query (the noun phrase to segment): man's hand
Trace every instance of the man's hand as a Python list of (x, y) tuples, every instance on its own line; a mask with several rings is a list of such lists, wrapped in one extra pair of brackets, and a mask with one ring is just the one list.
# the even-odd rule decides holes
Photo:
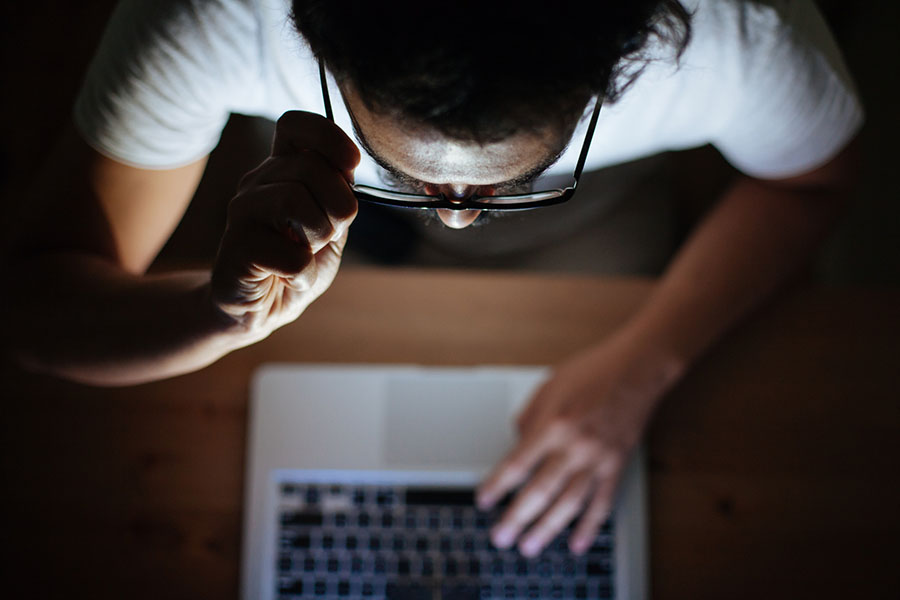
[(235, 321), (247, 338), (247, 343), (263, 338), (277, 328), (294, 320), (329, 287), (337, 272), (348, 229), (357, 212), (357, 202), (349, 185), (360, 156), (357, 148), (341, 129), (321, 116), (294, 110), (285, 114), (278, 120), (271, 156), (244, 177), (229, 207), (227, 225), (212, 274), (212, 299), (214, 307)]
[(608, 341), (564, 363), (538, 392), (518, 418), (520, 441), (480, 486), (477, 497), (480, 509), (488, 509), (508, 493), (521, 486), (510, 506), (490, 533), (494, 544), (502, 548), (511, 547), (518, 538), (520, 551), (527, 556), (536, 555), (564, 529), (579, 513), (583, 513), (569, 541), (570, 549), (579, 555), (589, 548), (610, 511), (616, 487), (631, 452), (637, 444), (658, 400), (676, 377), (676, 370), (634, 349), (621, 339)]

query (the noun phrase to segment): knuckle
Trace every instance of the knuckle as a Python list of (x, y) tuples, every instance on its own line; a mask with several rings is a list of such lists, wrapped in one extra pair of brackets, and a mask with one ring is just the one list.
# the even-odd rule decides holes
[(597, 438), (586, 435), (580, 435), (575, 439), (570, 448), (570, 452), (574, 460), (579, 464), (585, 464), (598, 461), (596, 460), (603, 455), (603, 445)]
[(302, 275), (307, 271), (309, 266), (313, 261), (313, 254), (310, 248), (306, 245), (301, 245), (291, 257), (292, 261), (290, 268), (293, 273)]
[(563, 442), (570, 438), (573, 433), (574, 428), (572, 419), (564, 415), (555, 415), (549, 419), (547, 426), (547, 432), (551, 439), (558, 443)]
[(296, 110), (290, 110), (283, 113), (278, 119), (276, 123), (276, 130), (289, 129), (294, 127), (306, 120), (310, 122), (316, 120), (317, 117), (325, 120), (325, 117), (317, 114)]

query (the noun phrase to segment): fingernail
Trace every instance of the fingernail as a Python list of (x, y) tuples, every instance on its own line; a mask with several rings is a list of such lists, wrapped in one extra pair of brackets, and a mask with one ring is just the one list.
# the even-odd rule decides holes
[(476, 504), (479, 509), (484, 510), (490, 509), (493, 504), (493, 498), (485, 494), (481, 494), (476, 497)]
[(520, 550), (523, 555), (530, 557), (536, 556), (541, 550), (541, 545), (539, 540), (534, 538), (530, 538), (520, 543)]
[(570, 544), (570, 549), (573, 553), (578, 554), (583, 554), (587, 549), (587, 544), (584, 539), (575, 539)]
[(514, 532), (508, 528), (499, 528), (492, 531), (491, 537), (494, 545), (500, 548), (506, 548), (510, 546), (514, 540)]

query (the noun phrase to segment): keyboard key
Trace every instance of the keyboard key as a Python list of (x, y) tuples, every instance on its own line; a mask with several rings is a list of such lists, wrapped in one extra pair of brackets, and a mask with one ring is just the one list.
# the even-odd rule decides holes
[(350, 582), (345, 580), (338, 581), (338, 586), (337, 590), (339, 596), (348, 596), (350, 593)]
[(550, 559), (545, 557), (539, 560), (536, 567), (536, 571), (538, 576), (546, 578), (552, 576), (553, 572), (553, 564)]
[(400, 535), (394, 535), (392, 542), (392, 547), (395, 552), (403, 551), (406, 547), (406, 541), (404, 537)]
[(454, 600), (478, 600), (482, 597), (481, 592), (481, 588), (477, 584), (459, 583), (444, 583), (441, 587), (441, 597)]
[(455, 558), (450, 557), (445, 560), (444, 574), (448, 577), (456, 577), (459, 571), (458, 564)]
[(299, 511), (301, 512), (284, 513), (281, 520), (283, 525), (296, 526), (321, 527), (324, 519), (322, 513), (314, 511)]
[(503, 559), (498, 556), (491, 561), (490, 571), (492, 575), (496, 577), (500, 577), (504, 575), (505, 567)]
[(468, 562), (468, 574), (473, 577), (478, 577), (481, 573), (481, 565), (480, 561), (476, 558), (470, 558)]
[(291, 546), (296, 549), (306, 549), (310, 548), (311, 542), (309, 534), (301, 534), (294, 537), (291, 543)]
[(403, 557), (398, 559), (397, 566), (397, 574), (401, 576), (406, 576), (410, 574), (410, 561), (407, 557)]
[(374, 572), (377, 574), (384, 574), (387, 570), (387, 563), (386, 559), (383, 555), (379, 555), (375, 557), (373, 565), (374, 565)]
[(462, 529), (464, 526), (464, 520), (463, 513), (455, 509), (451, 517), (451, 527), (454, 529)]
[(433, 597), (431, 588), (420, 584), (412, 583), (408, 584), (393, 582), (388, 582), (386, 590), (386, 597), (390, 600), (432, 600)]
[(393, 501), (394, 495), (392, 490), (388, 489), (382, 489), (377, 492), (376, 499), (376, 503), (380, 506), (386, 506), (390, 505)]
[(352, 573), (357, 574), (361, 573), (364, 568), (364, 561), (362, 557), (358, 555), (353, 555), (350, 562), (350, 569)]
[(610, 574), (610, 567), (609, 562), (597, 560), (590, 560), (587, 565), (586, 572), (588, 576), (601, 576)]
[(292, 567), (292, 561), (291, 557), (286, 555), (282, 555), (279, 559), (278, 564), (278, 570), (285, 572), (289, 572)]
[(442, 488), (417, 488), (406, 490), (405, 499), (407, 505), (446, 506), (474, 506), (474, 490), (465, 490)]
[(528, 575), (529, 571), (529, 564), (527, 560), (521, 557), (516, 559), (514, 566), (514, 570), (515, 574), (520, 576), (524, 576)]
[(430, 557), (424, 557), (422, 560), (421, 575), (427, 577), (431, 577), (434, 573), (435, 567), (433, 559)]
[(294, 581), (287, 582), (280, 584), (279, 589), (279, 593), (284, 594), (303, 595), (303, 580), (292, 580)]

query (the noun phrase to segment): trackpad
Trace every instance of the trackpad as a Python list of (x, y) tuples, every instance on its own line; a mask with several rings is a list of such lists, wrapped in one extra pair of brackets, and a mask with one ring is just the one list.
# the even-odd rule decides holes
[(387, 385), (385, 462), (392, 467), (438, 466), (444, 468), (480, 469), (489, 467), (499, 460), (510, 447), (512, 436), (509, 389), (507, 383), (503, 380), (457, 376), (430, 376), (390, 378)]

